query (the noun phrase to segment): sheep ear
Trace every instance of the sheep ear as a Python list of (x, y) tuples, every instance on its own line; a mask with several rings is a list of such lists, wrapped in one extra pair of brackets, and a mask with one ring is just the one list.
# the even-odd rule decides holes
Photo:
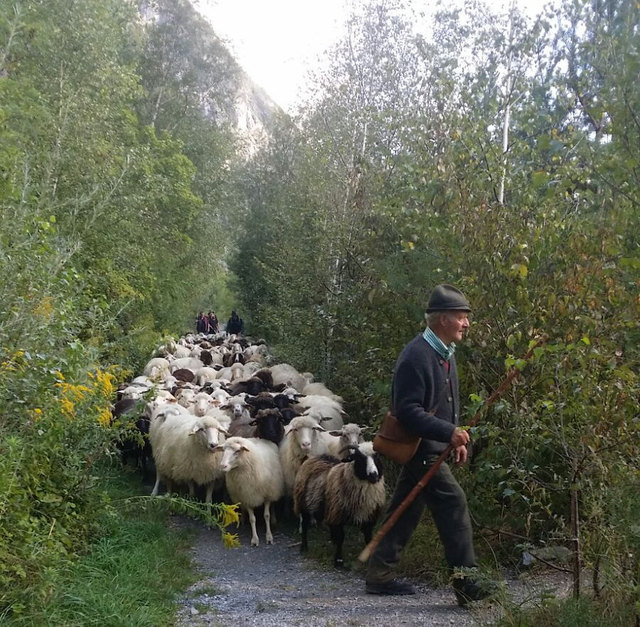
[(343, 432), (334, 430), (328, 432), (330, 435), (338, 437), (342, 435), (342, 433)]
[(241, 446), (240, 450), (248, 452), (250, 449), (247, 447), (243, 445), (244, 446)]
[(230, 433), (226, 430), (225, 429), (221, 429), (218, 431), (227, 437), (230, 437)]
[(188, 435), (190, 436), (195, 434), (202, 429), (197, 425), (192, 428)]
[(319, 425), (315, 426), (317, 427), (313, 427), (314, 430), (319, 431), (326, 432), (326, 429)]

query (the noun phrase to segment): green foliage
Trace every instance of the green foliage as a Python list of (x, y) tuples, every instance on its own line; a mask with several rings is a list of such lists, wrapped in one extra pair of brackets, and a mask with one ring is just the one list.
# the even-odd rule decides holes
[(188, 549), (192, 533), (187, 529), (178, 530), (169, 528), (167, 516), (161, 516), (162, 509), (122, 508), (120, 499), (140, 490), (141, 486), (132, 481), (117, 480), (119, 476), (106, 468), (101, 468), (102, 487), (107, 490), (112, 500), (112, 505), (100, 514), (95, 535), (87, 551), (77, 562), (64, 564), (46, 572), (46, 596), (39, 605), (33, 604), (23, 613), (14, 613), (5, 621), (11, 625), (95, 625), (99, 624), (120, 625), (169, 625), (176, 594), (183, 591), (193, 579)]
[[(120, 439), (119, 426), (110, 424), (115, 383), (140, 370), (163, 335), (189, 329), (196, 304), (227, 292), (219, 209), (228, 168), (223, 168), (232, 147), (229, 132), (214, 124), (196, 103), (182, 119), (171, 119), (178, 109), (167, 110), (163, 125), (138, 118), (152, 100), (145, 83), (149, 46), (161, 29), (164, 45), (169, 47), (186, 39), (167, 22), (143, 26), (132, 3), (125, 0), (33, 1), (0, 3), (0, 257), (0, 417), (0, 614), (17, 616), (51, 597), (54, 575), (84, 553), (107, 506), (94, 469), (96, 462), (114, 455), (113, 443)], [(218, 98), (228, 95), (237, 68), (214, 36), (199, 23), (201, 44), (210, 35), (207, 58), (199, 58), (200, 81), (192, 89), (216, 85)], [(182, 4), (177, 13), (194, 22), (194, 14)], [(194, 63), (196, 52), (185, 63)]]
[[(459, 352), (462, 397), (470, 416), (499, 384), (512, 364), (519, 367), (530, 342), (545, 332), (551, 337), (508, 391), (474, 428), (474, 454), (469, 473), (460, 474), (480, 525), (497, 531), (497, 554), (515, 560), (519, 549), (513, 538), (571, 544), (571, 496), (577, 495), (582, 562), (596, 574), (591, 586), (614, 604), (633, 595), (633, 572), (637, 570), (636, 510), (637, 457), (630, 448), (638, 437), (638, 319), (639, 210), (637, 152), (637, 4), (620, 1), (563, 4), (531, 24), (520, 14), (496, 15), (478, 3), (465, 3), (463, 10), (442, 10), (432, 25), (433, 41), (413, 36), (394, 5), (371, 2), (353, 17), (343, 43), (336, 45), (329, 68), (316, 77), (314, 95), (295, 126), (281, 125), (267, 148), (250, 163), (246, 227), (234, 267), (245, 306), (265, 337), (302, 370), (308, 369), (345, 398), (352, 419), (376, 426), (389, 403), (389, 385), (394, 361), (403, 344), (421, 329), (426, 295), (435, 283), (451, 281), (463, 289), (474, 307), (472, 329)], [(503, 127), (508, 123), (508, 152), (502, 150)]]
[[(126, 0), (17, 0), (0, 4), (0, 275), (0, 500), (0, 605), (17, 616), (27, 603), (49, 599), (53, 572), (85, 550), (106, 505), (92, 469), (120, 435), (107, 419), (111, 383), (139, 370), (163, 335), (192, 329), (193, 312), (215, 306), (222, 321), (232, 307), (240, 308), (251, 334), (265, 336), (277, 358), (313, 373), (344, 397), (352, 420), (376, 426), (387, 407), (394, 359), (406, 341), (422, 330), (424, 302), (433, 284), (449, 281), (462, 287), (474, 307), (471, 334), (458, 349), (462, 395), (470, 417), (543, 331), (550, 336), (514, 384), (474, 428), (474, 456), (468, 472), (460, 474), (479, 525), (493, 529), (497, 554), (515, 560), (520, 545), (571, 540), (570, 522), (578, 523), (583, 565), (594, 572), (592, 587), (602, 601), (561, 609), (581, 622), (589, 611), (612, 617), (633, 595), (638, 566), (638, 463), (632, 445), (638, 438), (640, 303), (638, 296), (639, 241), (638, 6), (633, 2), (564, 2), (533, 23), (516, 12), (496, 14), (476, 1), (439, 13), (431, 25), (405, 16), (399, 3), (370, 3), (357, 7), (344, 38), (329, 55), (328, 69), (315, 75), (314, 96), (296, 119), (279, 118), (266, 147), (243, 164), (226, 121), (239, 67), (186, 0), (164, 0), (150, 4), (163, 19), (142, 21)], [(234, 251), (230, 274), (225, 257)]]
[(68, 373), (75, 373), (77, 383), (71, 383), (59, 370), (53, 370), (48, 361), (21, 351), (5, 356), (0, 366), (2, 373), (2, 414), (5, 419), (0, 430), (0, 484), (2, 488), (1, 510), (0, 575), (2, 582), (1, 606), (19, 614), (32, 599), (42, 599), (47, 593), (47, 575), (83, 550), (103, 507), (101, 492), (96, 489), (95, 462), (109, 450), (111, 439), (109, 402), (113, 394), (112, 375), (99, 370), (85, 372), (81, 380), (74, 360), (83, 356), (77, 347), (67, 353)]
[(631, 626), (635, 624), (635, 619), (632, 604), (624, 606), (604, 600), (595, 600), (583, 598), (579, 600), (563, 600), (546, 598), (540, 607), (532, 611), (521, 609), (510, 610), (505, 617), (501, 618), (497, 623), (497, 627), (569, 627), (579, 624), (588, 627), (607, 627), (614, 624), (619, 625)]

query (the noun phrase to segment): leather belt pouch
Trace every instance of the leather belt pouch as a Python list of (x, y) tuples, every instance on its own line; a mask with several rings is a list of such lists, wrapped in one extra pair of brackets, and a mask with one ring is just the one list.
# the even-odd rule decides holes
[(402, 465), (406, 464), (415, 454), (420, 443), (421, 438), (406, 431), (390, 410), (384, 417), (379, 430), (373, 440), (373, 447), (375, 451), (388, 458)]

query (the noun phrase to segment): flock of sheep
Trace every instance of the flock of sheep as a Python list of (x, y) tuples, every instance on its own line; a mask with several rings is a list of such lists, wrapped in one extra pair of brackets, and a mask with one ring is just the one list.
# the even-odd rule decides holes
[(115, 419), (144, 407), (135, 424), (144, 437), (123, 452), (134, 452), (138, 464), (144, 468), (152, 455), (157, 478), (151, 495), (158, 495), (163, 484), (167, 492), (186, 485), (191, 496), (203, 489), (205, 502), (212, 502), (214, 494), (238, 504), (248, 515), (251, 528), (251, 545), (259, 546), (254, 509), (262, 507), (267, 543), (274, 543), (271, 528), (271, 507), (277, 502), (292, 503), (294, 513), (299, 517), (303, 552), (307, 549), (308, 528), (313, 521), (323, 521), (329, 527), (335, 548), (334, 565), (343, 564), (342, 548), (345, 524), (361, 528), (367, 543), (385, 504), (385, 488), (381, 464), (370, 443), (363, 440), (365, 428), (353, 423), (345, 423), (342, 399), (308, 373), (300, 373), (289, 364), (268, 365), (271, 360), (264, 341), (223, 333), (212, 335), (192, 334), (166, 342), (144, 368), (143, 374), (120, 388), (113, 412)]

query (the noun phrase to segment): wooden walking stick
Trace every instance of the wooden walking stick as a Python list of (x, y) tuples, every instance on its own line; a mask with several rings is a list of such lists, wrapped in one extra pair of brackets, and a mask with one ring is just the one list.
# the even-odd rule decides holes
[[(453, 447), (450, 443), (446, 448), (404, 499), (392, 513), (358, 557), (360, 562), (366, 562), (383, 537), (387, 534), (402, 514), (424, 488), (439, 468), (442, 463), (452, 451)], [(483, 405), (476, 413), (468, 425), (473, 428), (479, 419), (481, 414), (503, 394), (520, 371), (514, 364), (510, 369), (506, 377), (488, 398)], [(545, 334), (535, 342), (521, 360), (527, 361), (533, 356), (534, 350), (547, 341), (549, 335)]]

